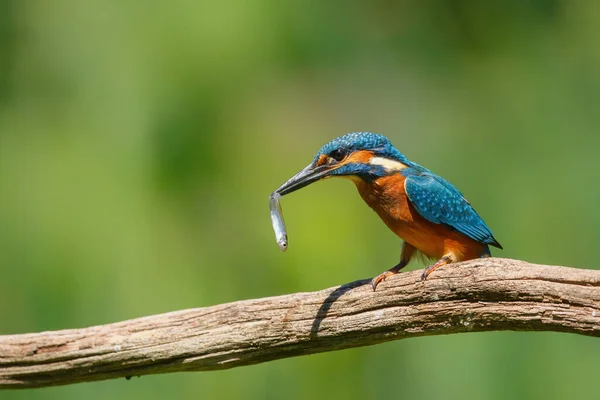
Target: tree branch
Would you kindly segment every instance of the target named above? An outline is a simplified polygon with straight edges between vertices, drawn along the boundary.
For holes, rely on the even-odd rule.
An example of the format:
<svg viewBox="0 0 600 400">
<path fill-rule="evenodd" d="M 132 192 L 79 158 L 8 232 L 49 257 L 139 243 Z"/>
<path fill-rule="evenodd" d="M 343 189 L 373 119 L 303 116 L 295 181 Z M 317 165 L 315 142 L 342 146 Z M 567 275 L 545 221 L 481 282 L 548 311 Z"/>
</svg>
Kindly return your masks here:
<svg viewBox="0 0 600 400">
<path fill-rule="evenodd" d="M 312 293 L 300 293 L 179 311 L 89 328 L 27 334 L 0 336 L 0 388 L 30 388 L 168 372 L 219 370 L 295 356 L 368 345 L 416 336 L 499 330 L 568 332 L 600 337 L 600 271 L 538 265 L 513 260 L 489 258 L 440 268 L 422 283 L 419 270 L 392 276 L 373 293 L 367 279 Z"/>
</svg>

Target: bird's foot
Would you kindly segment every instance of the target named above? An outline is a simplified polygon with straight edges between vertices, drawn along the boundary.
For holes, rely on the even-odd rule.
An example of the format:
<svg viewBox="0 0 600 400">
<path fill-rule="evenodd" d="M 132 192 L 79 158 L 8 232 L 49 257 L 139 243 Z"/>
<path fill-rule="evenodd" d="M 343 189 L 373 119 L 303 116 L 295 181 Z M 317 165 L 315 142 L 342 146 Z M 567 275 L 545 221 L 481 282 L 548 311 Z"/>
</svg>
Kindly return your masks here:
<svg viewBox="0 0 600 400">
<path fill-rule="evenodd" d="M 423 272 L 421 276 L 421 281 L 422 281 L 426 280 L 429 275 L 436 269 L 439 267 L 450 263 L 453 262 L 452 258 L 449 256 L 444 256 L 439 260 L 435 263 L 427 267 Z"/>
<path fill-rule="evenodd" d="M 410 257 L 407 257 L 407 258 L 400 261 L 397 265 L 390 269 L 386 271 L 385 271 L 374 278 L 372 279 L 371 284 L 373 291 L 375 291 L 378 284 L 382 282 L 392 275 L 397 274 L 400 270 L 406 266 Z"/>
<path fill-rule="evenodd" d="M 372 279 L 371 284 L 373 291 L 376 291 L 376 286 L 377 288 L 378 284 L 384 281 L 390 276 L 395 274 L 399 271 L 395 271 L 393 269 L 385 271 Z"/>
<path fill-rule="evenodd" d="M 428 272 L 428 271 L 431 266 L 427 268 L 423 271 L 423 272 L 421 276 L 421 281 L 427 280 L 426 279 L 430 272 Z"/>
</svg>

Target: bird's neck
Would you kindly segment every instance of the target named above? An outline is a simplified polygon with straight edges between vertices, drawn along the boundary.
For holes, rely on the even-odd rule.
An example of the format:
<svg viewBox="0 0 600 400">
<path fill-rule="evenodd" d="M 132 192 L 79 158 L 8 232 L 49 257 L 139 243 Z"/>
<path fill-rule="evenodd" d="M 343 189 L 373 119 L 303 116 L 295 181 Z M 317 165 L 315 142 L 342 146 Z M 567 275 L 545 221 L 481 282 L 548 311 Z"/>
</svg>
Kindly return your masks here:
<svg viewBox="0 0 600 400">
<path fill-rule="evenodd" d="M 405 177 L 400 173 L 395 173 L 387 176 L 380 177 L 369 182 L 359 179 L 353 180 L 362 198 L 373 210 L 377 212 L 386 223 L 392 219 L 397 220 L 401 218 L 398 206 L 406 203 L 406 195 L 404 187 Z"/>
</svg>

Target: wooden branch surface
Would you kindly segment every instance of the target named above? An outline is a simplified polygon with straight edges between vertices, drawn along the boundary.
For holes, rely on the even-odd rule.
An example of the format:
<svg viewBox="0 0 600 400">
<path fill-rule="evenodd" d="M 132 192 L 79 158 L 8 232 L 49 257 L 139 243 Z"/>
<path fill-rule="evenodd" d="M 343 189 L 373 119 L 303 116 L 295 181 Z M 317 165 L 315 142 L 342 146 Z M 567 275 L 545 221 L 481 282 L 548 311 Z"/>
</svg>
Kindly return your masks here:
<svg viewBox="0 0 600 400">
<path fill-rule="evenodd" d="M 230 368 L 295 356 L 368 345 L 416 336 L 499 330 L 567 332 L 600 337 L 600 271 L 530 264 L 522 261 L 489 258 L 443 267 L 435 271 L 425 282 L 420 282 L 420 271 L 401 273 L 380 284 L 376 292 L 371 291 L 368 279 L 312 293 L 300 293 L 179 311 L 94 327 L 37 333 L 0 336 L 0 388 L 32 388 L 124 377 L 181 371 L 204 371 Z"/>
</svg>

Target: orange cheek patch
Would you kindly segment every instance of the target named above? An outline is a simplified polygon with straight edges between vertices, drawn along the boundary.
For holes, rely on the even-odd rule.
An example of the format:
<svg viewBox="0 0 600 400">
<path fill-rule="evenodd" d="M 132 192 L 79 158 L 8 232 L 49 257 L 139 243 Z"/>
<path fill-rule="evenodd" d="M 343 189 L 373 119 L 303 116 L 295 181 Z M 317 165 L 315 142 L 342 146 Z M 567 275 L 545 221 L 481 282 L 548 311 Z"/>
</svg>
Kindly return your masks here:
<svg viewBox="0 0 600 400">
<path fill-rule="evenodd" d="M 349 155 L 346 160 L 344 160 L 343 164 L 355 163 L 360 164 L 368 164 L 370 160 L 374 155 L 373 152 L 365 150 L 359 150 Z"/>
<path fill-rule="evenodd" d="M 327 159 L 327 156 L 325 154 L 321 154 L 318 159 L 316 163 L 316 166 L 320 166 L 325 164 Z"/>
</svg>

